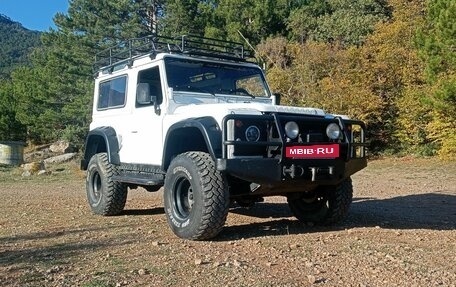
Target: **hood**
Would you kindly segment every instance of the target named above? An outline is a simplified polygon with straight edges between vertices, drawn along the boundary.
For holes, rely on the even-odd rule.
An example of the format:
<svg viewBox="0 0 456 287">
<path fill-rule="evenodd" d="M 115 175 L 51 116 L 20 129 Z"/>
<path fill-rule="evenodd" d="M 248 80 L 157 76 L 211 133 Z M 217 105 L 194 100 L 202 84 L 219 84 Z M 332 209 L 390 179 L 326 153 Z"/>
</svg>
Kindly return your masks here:
<svg viewBox="0 0 456 287">
<path fill-rule="evenodd" d="M 259 103 L 228 103 L 224 104 L 203 104 L 199 105 L 195 104 L 186 105 L 178 107 L 174 110 L 174 115 L 185 115 L 185 117 L 195 117 L 212 116 L 219 122 L 228 114 L 241 114 L 260 115 L 264 113 L 272 113 L 270 112 L 279 113 L 297 114 L 306 115 L 313 115 L 326 116 L 326 113 L 322 109 L 302 107 L 298 107 L 275 105 Z"/>
<path fill-rule="evenodd" d="M 294 114 L 317 115 L 324 116 L 327 114 L 321 109 L 316 108 L 300 107 L 286 106 L 276 105 L 257 103 L 228 103 L 226 104 L 207 104 L 201 105 L 193 104 L 181 106 L 174 110 L 174 114 L 192 114 L 197 113 L 201 116 L 210 114 L 214 113 L 222 113 L 225 115 L 229 113 L 250 114 L 261 114 L 267 112 L 287 113 Z"/>
</svg>

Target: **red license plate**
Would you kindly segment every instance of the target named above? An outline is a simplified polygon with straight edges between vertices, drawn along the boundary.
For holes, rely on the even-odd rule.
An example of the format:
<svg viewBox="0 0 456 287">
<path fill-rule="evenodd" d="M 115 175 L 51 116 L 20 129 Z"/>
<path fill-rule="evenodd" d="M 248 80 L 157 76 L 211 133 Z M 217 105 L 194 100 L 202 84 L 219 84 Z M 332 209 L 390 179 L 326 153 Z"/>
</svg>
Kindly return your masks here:
<svg viewBox="0 0 456 287">
<path fill-rule="evenodd" d="M 330 145 L 322 145 L 300 146 L 294 146 L 286 147 L 286 158 L 296 158 L 315 159 L 319 159 L 334 158 L 339 157 L 339 144 L 332 144 Z"/>
</svg>

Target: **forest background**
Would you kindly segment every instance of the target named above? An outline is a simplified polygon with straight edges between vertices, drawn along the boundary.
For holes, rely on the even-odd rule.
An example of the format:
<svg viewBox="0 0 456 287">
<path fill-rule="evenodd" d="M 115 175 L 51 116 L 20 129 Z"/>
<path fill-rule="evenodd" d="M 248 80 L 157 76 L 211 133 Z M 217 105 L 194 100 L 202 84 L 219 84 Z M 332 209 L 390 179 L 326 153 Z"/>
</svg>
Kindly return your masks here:
<svg viewBox="0 0 456 287">
<path fill-rule="evenodd" d="M 82 146 L 90 121 L 93 81 L 92 63 L 97 52 L 131 38 L 144 36 L 156 32 L 163 35 L 175 35 L 191 34 L 240 42 L 252 48 L 264 67 L 273 92 L 281 93 L 284 104 L 319 107 L 331 113 L 344 114 L 366 122 L 371 154 L 411 154 L 425 156 L 437 155 L 444 159 L 456 159 L 456 1 L 452 0 L 181 0 L 125 0 L 111 1 L 71 0 L 67 13 L 57 13 L 54 18 L 56 28 L 44 33 L 27 32 L 21 25 L 0 14 L 0 141 L 21 140 L 35 145 L 64 138 Z"/>
</svg>

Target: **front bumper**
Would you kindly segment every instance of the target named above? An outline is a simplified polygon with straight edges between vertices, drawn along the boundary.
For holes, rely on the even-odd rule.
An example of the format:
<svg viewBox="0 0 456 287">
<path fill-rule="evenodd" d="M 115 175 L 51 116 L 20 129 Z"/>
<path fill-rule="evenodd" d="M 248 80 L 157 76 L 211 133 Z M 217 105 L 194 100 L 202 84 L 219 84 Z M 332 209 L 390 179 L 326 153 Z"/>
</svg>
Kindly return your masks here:
<svg viewBox="0 0 456 287">
<path fill-rule="evenodd" d="M 218 170 L 248 182 L 256 183 L 264 187 L 268 187 L 270 193 L 279 193 L 309 190 L 314 187 L 324 185 L 336 185 L 353 174 L 367 166 L 365 132 L 365 124 L 359 121 L 345 120 L 338 117 L 330 118 L 274 114 L 258 116 L 238 115 L 232 115 L 226 116 L 223 122 L 223 152 L 221 158 L 216 159 L 216 166 Z M 243 123 L 258 125 L 269 131 L 265 137 L 261 138 L 256 142 L 250 142 L 242 139 L 242 133 L 232 132 L 237 128 L 241 129 Z M 343 135 L 340 141 L 322 141 L 323 137 L 315 137 L 315 130 L 334 122 L 339 124 Z M 287 138 L 284 128 L 285 122 L 295 120 L 303 127 L 307 127 L 308 133 L 301 136 L 299 142 L 293 141 Z M 320 147 L 338 151 L 320 158 L 314 153 L 302 155 L 307 150 L 315 151 L 315 147 Z M 303 151 L 299 156 L 298 152 L 287 153 L 289 147 Z M 268 152 L 263 154 L 264 149 Z M 353 131 L 355 126 L 357 131 Z"/>
<path fill-rule="evenodd" d="M 237 159 L 216 159 L 217 169 L 244 180 L 261 184 L 279 184 L 285 181 L 289 181 L 301 184 L 316 185 L 332 185 L 336 184 L 367 166 L 367 158 L 356 158 L 346 161 L 339 159 L 307 160 L 288 160 L 282 161 L 278 159 L 264 158 L 239 158 Z"/>
</svg>

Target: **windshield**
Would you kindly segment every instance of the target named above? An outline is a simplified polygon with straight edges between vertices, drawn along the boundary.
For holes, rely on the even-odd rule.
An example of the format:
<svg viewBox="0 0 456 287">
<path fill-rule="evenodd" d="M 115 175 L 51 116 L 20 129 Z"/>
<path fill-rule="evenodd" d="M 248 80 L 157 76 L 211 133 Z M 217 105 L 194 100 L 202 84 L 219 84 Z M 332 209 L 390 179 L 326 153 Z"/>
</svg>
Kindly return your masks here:
<svg viewBox="0 0 456 287">
<path fill-rule="evenodd" d="M 244 66 L 190 60 L 166 57 L 165 62 L 168 84 L 175 91 L 189 91 L 214 94 L 224 94 L 257 97 L 269 97 L 269 92 L 262 73 L 259 68 Z"/>
</svg>

